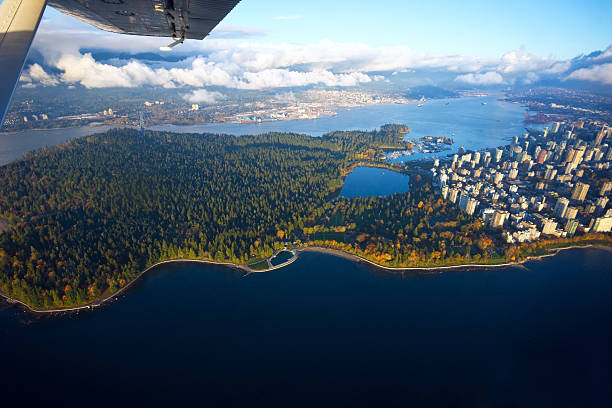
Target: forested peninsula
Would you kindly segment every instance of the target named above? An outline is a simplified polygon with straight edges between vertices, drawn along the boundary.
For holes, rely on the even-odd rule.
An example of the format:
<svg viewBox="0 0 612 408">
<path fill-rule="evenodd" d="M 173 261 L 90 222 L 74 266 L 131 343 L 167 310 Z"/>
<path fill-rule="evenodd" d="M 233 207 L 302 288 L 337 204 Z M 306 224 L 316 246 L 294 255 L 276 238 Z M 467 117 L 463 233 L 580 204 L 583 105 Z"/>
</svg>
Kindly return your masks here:
<svg viewBox="0 0 612 408">
<path fill-rule="evenodd" d="M 247 265 L 270 256 L 288 242 L 297 246 L 310 245 L 340 249 L 386 266 L 422 267 L 472 262 L 497 263 L 541 252 L 543 244 L 514 246 L 505 244 L 497 231 L 488 231 L 478 219 L 467 215 L 435 193 L 425 171 L 390 164 L 381 158 L 386 151 L 411 149 L 411 144 L 404 140 L 409 128 L 403 125 L 386 125 L 375 131 L 332 132 L 321 137 L 287 133 L 271 133 L 254 136 L 183 134 L 115 129 L 102 134 L 76 139 L 60 146 L 41 150 L 0 168 L 0 214 L 11 226 L 0 235 L 0 291 L 37 309 L 59 308 L 89 304 L 112 294 L 129 284 L 146 268 L 161 261 L 173 259 L 197 259 Z M 348 172 L 358 164 L 388 167 L 411 174 L 410 192 L 384 197 L 346 199 L 336 197 Z M 609 239 L 605 235 L 588 240 Z"/>
</svg>

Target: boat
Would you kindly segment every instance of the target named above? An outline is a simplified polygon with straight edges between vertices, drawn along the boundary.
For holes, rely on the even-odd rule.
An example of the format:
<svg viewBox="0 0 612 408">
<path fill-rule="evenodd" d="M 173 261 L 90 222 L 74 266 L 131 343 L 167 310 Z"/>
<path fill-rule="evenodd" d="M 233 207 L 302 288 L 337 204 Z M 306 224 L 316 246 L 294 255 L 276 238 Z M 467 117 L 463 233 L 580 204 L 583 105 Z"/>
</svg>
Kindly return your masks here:
<svg viewBox="0 0 612 408">
<path fill-rule="evenodd" d="M 424 104 L 421 103 L 417 104 L 417 107 L 423 107 L 423 105 Z"/>
<path fill-rule="evenodd" d="M 481 106 L 482 104 L 483 106 L 488 104 L 486 103 L 488 102 L 481 102 Z"/>
</svg>

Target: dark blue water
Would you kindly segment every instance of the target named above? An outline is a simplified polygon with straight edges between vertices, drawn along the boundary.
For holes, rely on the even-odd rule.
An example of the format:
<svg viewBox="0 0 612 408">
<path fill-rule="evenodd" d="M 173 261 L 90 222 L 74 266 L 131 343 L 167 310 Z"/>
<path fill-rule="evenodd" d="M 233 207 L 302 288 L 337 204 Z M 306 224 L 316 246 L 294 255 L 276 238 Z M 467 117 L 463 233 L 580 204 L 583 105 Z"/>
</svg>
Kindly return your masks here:
<svg viewBox="0 0 612 408">
<path fill-rule="evenodd" d="M 397 172 L 384 169 L 368 167 L 357 167 L 346 177 L 341 191 L 340 196 L 348 198 L 377 196 L 384 196 L 409 191 L 409 176 Z"/>
<path fill-rule="evenodd" d="M 294 256 L 292 252 L 288 251 L 281 251 L 274 257 L 270 260 L 270 263 L 274 266 L 280 265 L 288 261 Z"/>
<path fill-rule="evenodd" d="M 448 136 L 456 140 L 451 150 L 442 154 L 447 154 L 455 151 L 461 146 L 471 149 L 480 149 L 496 147 L 507 143 L 513 136 L 522 134 L 525 130 L 522 123 L 524 116 L 524 108 L 517 104 L 499 101 L 494 97 L 434 100 L 428 101 L 420 108 L 415 104 L 397 104 L 373 105 L 348 109 L 340 108 L 336 116 L 309 120 L 280 121 L 249 124 L 214 124 L 181 126 L 167 125 L 154 126 L 150 129 L 175 132 L 245 134 L 258 134 L 271 131 L 303 133 L 318 136 L 333 130 L 374 129 L 388 123 L 402 123 L 412 127 L 408 138 L 419 138 L 425 136 Z M 22 156 L 28 151 L 47 146 L 53 146 L 72 138 L 102 131 L 102 127 L 84 127 L 71 129 L 27 131 L 12 133 L 0 133 L 0 165 L 5 164 Z M 432 156 L 420 154 L 408 157 L 411 159 Z M 484 100 L 487 104 L 481 105 Z"/>
<path fill-rule="evenodd" d="M 515 407 L 612 407 L 612 282 L 612 253 L 592 249 L 568 251 L 545 261 L 527 263 L 527 269 L 511 268 L 426 275 L 383 273 L 369 267 L 328 255 L 307 253 L 284 269 L 245 277 L 226 268 L 190 264 L 162 266 L 144 278 L 120 300 L 98 310 L 60 318 L 33 320 L 12 308 L 0 311 L 1 401 L 25 406 L 34 401 L 46 402 L 45 406 L 86 405 L 247 406 L 277 405 Z"/>
</svg>

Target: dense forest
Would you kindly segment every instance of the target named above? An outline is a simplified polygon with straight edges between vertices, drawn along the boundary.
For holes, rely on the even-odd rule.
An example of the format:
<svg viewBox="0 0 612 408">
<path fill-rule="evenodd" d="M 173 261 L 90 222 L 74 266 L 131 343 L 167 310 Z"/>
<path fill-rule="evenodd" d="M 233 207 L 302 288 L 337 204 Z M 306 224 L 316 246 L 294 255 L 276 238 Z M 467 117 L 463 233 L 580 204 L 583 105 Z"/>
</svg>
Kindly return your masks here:
<svg viewBox="0 0 612 408">
<path fill-rule="evenodd" d="M 341 186 L 341 169 L 346 165 L 345 156 L 333 142 L 296 134 L 270 134 L 246 137 L 138 132 L 133 130 L 112 130 L 104 134 L 74 140 L 59 147 L 45 150 L 0 168 L 0 209 L 13 228 L 0 236 L 0 287 L 5 293 L 39 307 L 81 304 L 91 301 L 126 284 L 148 265 L 167 258 L 189 257 L 245 263 L 250 257 L 270 255 L 283 240 L 295 238 L 294 230 L 301 230 L 305 218 L 328 200 L 330 194 Z"/>
<path fill-rule="evenodd" d="M 461 211 L 450 202 L 442 200 L 441 196 L 432 190 L 431 181 L 419 173 L 411 175 L 410 192 L 383 197 L 354 198 L 350 199 L 342 198 L 326 203 L 317 213 L 317 217 L 310 220 L 303 232 L 317 245 L 341 249 L 389 266 L 406 266 L 410 267 L 440 265 L 464 262 L 466 260 L 486 260 L 506 257 L 506 249 L 500 234 L 486 229 L 480 220 Z"/>
<path fill-rule="evenodd" d="M 338 248 L 388 266 L 427 266 L 479 262 L 501 262 L 541 251 L 542 245 L 510 246 L 501 241 L 500 233 L 486 229 L 481 221 L 458 210 L 456 206 L 445 201 L 433 190 L 425 165 L 401 169 L 410 173 L 410 192 L 386 197 L 336 198 L 344 177 L 356 164 L 396 168 L 379 158 L 386 148 L 411 148 L 404 138 L 409 129 L 401 125 L 384 125 L 380 130 L 333 132 L 319 138 L 289 133 L 270 133 L 254 136 L 239 136 L 203 134 L 177 134 L 114 129 L 102 134 L 76 139 L 59 146 L 36 152 L 0 168 L 0 214 L 10 225 L 0 233 L 0 291 L 38 308 L 62 307 L 89 303 L 112 293 L 131 282 L 145 267 L 170 258 L 194 258 L 243 264 L 260 262 L 288 242 Z"/>
</svg>

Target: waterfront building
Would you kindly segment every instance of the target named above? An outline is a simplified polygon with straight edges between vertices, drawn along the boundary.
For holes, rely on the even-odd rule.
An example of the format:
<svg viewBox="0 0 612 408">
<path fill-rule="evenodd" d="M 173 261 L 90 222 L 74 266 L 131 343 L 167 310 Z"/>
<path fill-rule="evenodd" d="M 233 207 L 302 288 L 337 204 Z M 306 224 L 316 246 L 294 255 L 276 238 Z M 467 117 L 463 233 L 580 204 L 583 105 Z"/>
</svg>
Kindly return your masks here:
<svg viewBox="0 0 612 408">
<path fill-rule="evenodd" d="M 602 217 L 596 218 L 591 229 L 594 232 L 611 232 L 612 230 L 612 217 L 604 217 L 606 216 Z"/>
<path fill-rule="evenodd" d="M 557 222 L 554 221 L 549 219 L 545 219 L 543 220 L 542 233 L 544 234 L 551 235 L 555 235 L 557 226 Z"/>
<path fill-rule="evenodd" d="M 495 148 L 494 154 L 495 162 L 500 162 L 503 154 L 503 150 L 499 149 L 500 148 Z"/>
<path fill-rule="evenodd" d="M 564 227 L 564 230 L 568 236 L 572 236 L 575 235 L 576 230 L 579 224 L 577 220 L 573 219 L 569 219 L 566 223 Z"/>
</svg>

